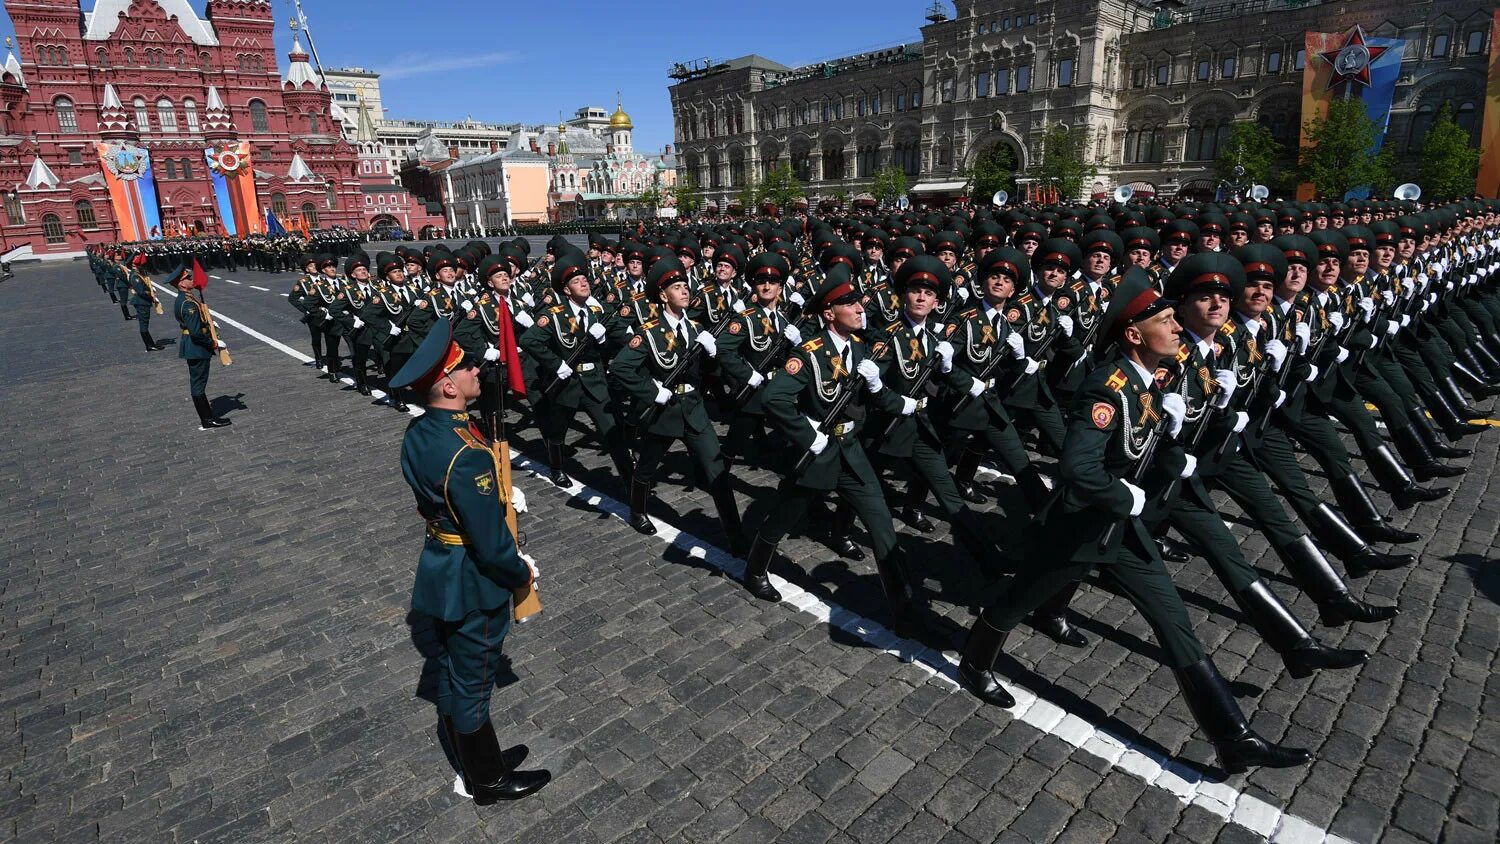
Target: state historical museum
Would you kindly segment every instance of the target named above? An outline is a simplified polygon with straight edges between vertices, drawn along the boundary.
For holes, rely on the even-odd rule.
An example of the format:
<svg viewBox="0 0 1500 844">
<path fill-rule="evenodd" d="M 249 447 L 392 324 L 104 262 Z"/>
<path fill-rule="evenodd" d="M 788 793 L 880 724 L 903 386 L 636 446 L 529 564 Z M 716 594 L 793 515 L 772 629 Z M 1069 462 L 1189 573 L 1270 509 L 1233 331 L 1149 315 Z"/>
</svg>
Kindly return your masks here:
<svg viewBox="0 0 1500 844">
<path fill-rule="evenodd" d="M 198 233 L 243 235 L 264 231 L 267 208 L 288 229 L 360 226 L 362 219 L 358 150 L 342 137 L 339 108 L 298 42 L 291 51 L 286 76 L 279 73 L 274 44 L 273 6 L 260 0 L 209 0 L 201 20 L 186 0 L 98 0 L 92 13 L 81 11 L 77 0 L 13 0 L 4 3 L 15 28 L 17 44 L 0 74 L 0 197 L 3 201 L 0 250 L 29 246 L 34 254 L 79 253 L 87 244 Z"/>
</svg>

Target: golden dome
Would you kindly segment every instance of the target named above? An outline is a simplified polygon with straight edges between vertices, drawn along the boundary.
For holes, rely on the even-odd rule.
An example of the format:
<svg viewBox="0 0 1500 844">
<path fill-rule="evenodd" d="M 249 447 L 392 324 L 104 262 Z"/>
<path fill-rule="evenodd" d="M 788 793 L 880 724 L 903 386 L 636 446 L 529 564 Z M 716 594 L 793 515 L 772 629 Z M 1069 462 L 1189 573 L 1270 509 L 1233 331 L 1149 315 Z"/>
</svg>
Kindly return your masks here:
<svg viewBox="0 0 1500 844">
<path fill-rule="evenodd" d="M 609 125 L 611 129 L 624 129 L 628 130 L 633 128 L 631 120 L 629 116 L 617 101 L 617 109 L 611 116 L 609 120 Z"/>
</svg>

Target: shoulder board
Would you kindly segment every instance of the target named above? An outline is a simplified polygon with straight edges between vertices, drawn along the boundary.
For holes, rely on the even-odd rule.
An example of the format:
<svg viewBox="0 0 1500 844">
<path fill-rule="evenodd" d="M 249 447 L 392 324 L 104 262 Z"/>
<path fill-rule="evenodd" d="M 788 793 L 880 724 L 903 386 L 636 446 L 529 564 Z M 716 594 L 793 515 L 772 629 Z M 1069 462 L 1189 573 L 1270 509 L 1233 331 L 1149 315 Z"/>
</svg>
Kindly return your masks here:
<svg viewBox="0 0 1500 844">
<path fill-rule="evenodd" d="M 631 293 L 631 298 L 634 300 L 642 300 L 646 298 L 644 291 L 639 291 Z"/>
<path fill-rule="evenodd" d="M 748 317 L 752 317 L 756 315 L 759 309 L 756 307 L 750 307 L 752 308 L 747 308 L 741 311 L 741 315 Z"/>
<path fill-rule="evenodd" d="M 978 307 L 972 307 L 962 312 L 958 315 L 965 318 L 979 316 L 979 311 Z"/>
<path fill-rule="evenodd" d="M 1191 347 L 1186 344 L 1180 344 L 1179 349 L 1176 355 L 1176 360 L 1179 362 L 1185 362 L 1191 355 Z"/>
<path fill-rule="evenodd" d="M 1235 333 L 1236 329 L 1233 321 L 1225 323 L 1221 328 L 1220 331 L 1227 335 L 1231 335 Z"/>
<path fill-rule="evenodd" d="M 550 313 L 559 314 L 563 313 L 565 307 L 561 304 L 560 304 L 549 307 L 548 310 Z"/>
<path fill-rule="evenodd" d="M 1106 386 L 1115 392 L 1119 392 L 1125 387 L 1128 382 L 1128 378 L 1122 369 L 1116 368 L 1106 381 Z"/>
<path fill-rule="evenodd" d="M 1028 304 L 1033 301 L 1033 297 L 1031 293 L 1027 292 L 1018 297 L 1016 301 L 1019 303 Z"/>
<path fill-rule="evenodd" d="M 1088 285 L 1083 279 L 1079 278 L 1069 285 L 1070 289 L 1076 292 L 1081 292 L 1087 289 Z"/>
<path fill-rule="evenodd" d="M 860 335 L 851 333 L 849 336 L 850 341 L 855 342 L 864 342 Z"/>
<path fill-rule="evenodd" d="M 650 319 L 643 322 L 641 325 L 641 330 L 651 330 L 658 326 L 660 320 L 654 319 Z"/>
<path fill-rule="evenodd" d="M 823 344 L 823 340 L 820 336 L 810 339 L 801 344 L 801 348 L 806 351 L 815 351 L 821 348 Z"/>
<path fill-rule="evenodd" d="M 484 450 L 488 447 L 476 437 L 466 424 L 463 426 L 455 426 L 453 430 L 468 447 Z"/>
<path fill-rule="evenodd" d="M 898 320 L 890 323 L 885 329 L 886 332 L 893 334 L 901 329 L 903 323 Z"/>
</svg>

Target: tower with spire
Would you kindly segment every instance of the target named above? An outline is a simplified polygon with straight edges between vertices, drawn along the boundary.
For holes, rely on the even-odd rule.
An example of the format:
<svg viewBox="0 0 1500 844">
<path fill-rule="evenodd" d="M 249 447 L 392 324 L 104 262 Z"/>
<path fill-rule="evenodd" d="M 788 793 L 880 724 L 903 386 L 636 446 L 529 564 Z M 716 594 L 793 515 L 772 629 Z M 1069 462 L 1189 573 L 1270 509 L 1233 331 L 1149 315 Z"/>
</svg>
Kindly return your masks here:
<svg viewBox="0 0 1500 844">
<path fill-rule="evenodd" d="M 612 151 L 617 154 L 627 154 L 633 152 L 632 135 L 633 125 L 630 117 L 623 109 L 619 93 L 617 90 L 617 109 L 609 118 L 609 134 Z"/>
</svg>

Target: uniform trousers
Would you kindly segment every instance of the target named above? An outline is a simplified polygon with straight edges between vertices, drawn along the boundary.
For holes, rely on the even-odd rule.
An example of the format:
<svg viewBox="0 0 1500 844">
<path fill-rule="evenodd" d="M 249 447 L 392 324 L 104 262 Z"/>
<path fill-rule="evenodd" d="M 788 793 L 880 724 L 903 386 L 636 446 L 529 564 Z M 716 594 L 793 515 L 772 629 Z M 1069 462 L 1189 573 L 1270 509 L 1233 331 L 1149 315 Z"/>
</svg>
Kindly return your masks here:
<svg viewBox="0 0 1500 844">
<path fill-rule="evenodd" d="M 210 369 L 211 358 L 187 360 L 189 378 L 190 396 L 196 397 L 205 395 Z"/>
<path fill-rule="evenodd" d="M 437 706 L 440 713 L 451 717 L 458 732 L 466 734 L 476 731 L 489 720 L 491 695 L 500 661 L 501 646 L 511 623 L 511 607 L 508 601 L 498 609 L 471 612 L 459 621 L 453 622 L 435 619 L 435 629 L 440 649 L 438 659 L 440 671 L 437 681 Z"/>
<path fill-rule="evenodd" d="M 892 518 L 877 478 L 867 464 L 861 469 L 852 465 L 846 456 L 841 455 L 841 468 L 834 490 L 864 524 L 877 560 L 886 560 L 898 546 Z M 762 539 L 775 545 L 799 524 L 811 503 L 822 498 L 828 491 L 800 486 L 794 473 L 784 477 L 777 489 L 772 506 L 758 532 Z M 840 448 L 838 441 L 830 441 L 828 448 Z"/>
</svg>

